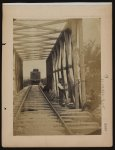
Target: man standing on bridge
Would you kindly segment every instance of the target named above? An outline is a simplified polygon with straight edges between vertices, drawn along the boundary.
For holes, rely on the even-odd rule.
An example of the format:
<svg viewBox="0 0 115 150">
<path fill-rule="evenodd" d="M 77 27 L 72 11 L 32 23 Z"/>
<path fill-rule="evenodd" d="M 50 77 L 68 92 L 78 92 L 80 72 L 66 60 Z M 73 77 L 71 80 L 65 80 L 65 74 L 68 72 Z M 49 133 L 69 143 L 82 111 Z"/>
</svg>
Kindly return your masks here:
<svg viewBox="0 0 115 150">
<path fill-rule="evenodd" d="M 60 100 L 59 103 L 63 106 L 65 106 L 65 96 L 66 98 L 65 93 L 63 85 L 63 81 L 62 78 L 59 78 L 59 83 L 57 84 L 59 89 L 59 96 Z"/>
</svg>

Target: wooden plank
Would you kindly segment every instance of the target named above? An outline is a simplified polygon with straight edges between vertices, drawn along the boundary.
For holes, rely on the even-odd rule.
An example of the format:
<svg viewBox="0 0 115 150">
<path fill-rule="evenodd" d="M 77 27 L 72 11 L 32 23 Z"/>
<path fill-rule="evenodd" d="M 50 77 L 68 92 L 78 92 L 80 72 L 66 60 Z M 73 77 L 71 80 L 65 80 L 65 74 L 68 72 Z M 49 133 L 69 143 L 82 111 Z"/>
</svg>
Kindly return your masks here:
<svg viewBox="0 0 115 150">
<path fill-rule="evenodd" d="M 30 36 L 30 38 L 28 37 L 18 38 L 16 41 L 16 36 L 14 39 L 17 43 L 18 41 L 21 42 L 21 40 L 23 44 L 27 43 L 27 42 L 31 43 L 38 42 L 38 43 L 40 42 L 47 41 L 56 40 L 58 38 L 56 37 L 52 37 L 48 36 L 50 37 L 42 36 L 40 39 L 41 40 L 38 40 L 39 38 L 36 37 L 36 40 L 35 38 L 31 38 Z"/>
<path fill-rule="evenodd" d="M 27 52 L 23 53 L 17 52 L 18 54 L 22 56 L 27 55 L 35 55 L 39 56 L 44 55 L 49 55 L 51 53 L 44 53 L 46 52 L 42 53 L 29 53 Z"/>
<path fill-rule="evenodd" d="M 55 71 L 57 72 L 55 72 L 56 74 L 56 79 L 57 83 L 56 81 L 57 94 L 59 97 L 59 91 L 58 87 L 59 79 L 59 73 L 60 72 L 56 71 L 57 70 L 59 69 L 59 46 L 56 46 L 56 66 Z"/>
<path fill-rule="evenodd" d="M 42 58 L 40 57 L 45 58 L 49 57 L 48 56 L 47 54 L 47 56 L 43 56 L 31 55 L 26 55 L 24 56 L 20 55 L 21 58 Z"/>
<path fill-rule="evenodd" d="M 22 46 L 20 47 L 24 46 L 28 47 L 28 45 L 29 43 L 33 43 L 35 48 L 35 46 L 40 46 L 39 45 L 38 43 L 42 43 L 44 41 L 45 42 L 49 41 L 47 42 L 50 42 L 54 44 L 56 39 L 46 39 L 48 38 L 40 40 L 35 41 L 31 42 L 33 41 L 21 40 L 22 41 L 19 40 L 14 42 L 13 45 L 16 46 Z M 34 44 L 34 42 L 35 42 L 35 43 Z M 33 44 L 31 44 L 31 45 L 32 45 Z M 36 45 L 36 44 L 37 44 L 38 45 Z"/>
<path fill-rule="evenodd" d="M 16 51 L 21 51 L 19 52 L 23 51 L 21 52 L 26 51 L 31 51 L 33 49 L 29 47 L 24 47 L 16 48 L 14 45 L 14 47 Z M 46 48 L 42 49 L 38 47 L 36 49 L 35 47 L 33 51 L 37 51 L 37 52 L 41 51 L 39 52 L 44 51 L 45 52 L 46 51 L 50 52 L 51 50 L 49 47 L 48 49 Z"/>
<path fill-rule="evenodd" d="M 27 36 L 30 37 L 39 37 L 46 36 L 44 35 L 50 36 L 51 33 L 51 35 L 54 34 L 56 35 L 57 32 L 57 34 L 61 33 L 56 31 L 55 32 L 53 31 L 49 31 L 41 33 L 40 33 L 39 29 L 38 31 L 28 31 L 30 32 L 25 31 L 21 31 L 17 32 L 19 31 L 14 31 L 13 34 L 16 35 L 20 35 L 24 36 L 25 39 Z"/>
<path fill-rule="evenodd" d="M 83 105 L 86 101 L 86 96 L 85 81 L 85 71 L 84 56 L 83 41 L 83 31 L 82 20 L 79 20 L 78 23 L 78 29 L 76 30 L 79 30 L 79 42 L 80 56 L 80 63 L 81 77 L 81 98 Z"/>
<path fill-rule="evenodd" d="M 58 64 L 59 74 L 59 78 L 62 78 L 61 69 L 61 46 L 60 42 L 61 42 L 59 38 L 59 46 L 60 44 L 59 49 L 59 60 Z"/>
<path fill-rule="evenodd" d="M 52 49 L 52 45 L 51 47 L 43 46 L 38 45 L 38 46 L 40 49 L 45 49 L 43 48 L 48 49 Z M 36 46 L 27 46 L 27 47 L 32 48 L 33 51 L 35 47 L 36 48 L 38 47 Z M 25 47 L 26 49 L 26 45 Z"/>
<path fill-rule="evenodd" d="M 46 58 L 48 56 L 22 56 L 22 58 L 39 58 L 37 59 L 42 58 Z"/>
<path fill-rule="evenodd" d="M 81 108 L 80 107 L 79 98 L 79 73 L 80 75 L 79 68 L 79 60 L 78 62 L 79 58 L 78 55 L 79 57 L 79 49 L 77 47 L 79 43 L 77 37 L 77 24 L 76 19 L 75 21 L 74 19 L 70 21 L 72 33 L 72 48 L 73 46 L 72 51 L 73 65 L 74 76 L 75 88 L 75 104 L 77 109 Z"/>
<path fill-rule="evenodd" d="M 68 86 L 68 90 L 70 98 L 70 102 L 75 102 L 75 98 L 74 87 L 75 83 L 74 83 L 73 68 L 72 67 L 70 68 L 69 66 L 72 66 L 72 59 L 71 48 L 71 33 L 69 31 L 65 31 L 64 33 L 65 41 L 65 49 L 66 53 L 67 67 L 67 74 Z"/>
<path fill-rule="evenodd" d="M 44 60 L 48 58 L 44 58 L 40 57 L 42 58 L 24 58 L 23 61 L 27 61 L 36 60 Z"/>
<path fill-rule="evenodd" d="M 58 97 L 58 85 L 57 87 L 58 81 L 58 73 L 56 72 L 53 73 L 55 73 L 55 77 L 56 85 L 55 84 L 56 88 L 56 94 Z M 54 51 L 54 58 L 55 56 L 54 62 L 55 70 L 54 71 L 57 69 L 57 57 L 56 48 Z"/>
<path fill-rule="evenodd" d="M 40 54 L 38 55 L 43 54 L 50 54 L 50 51 L 41 51 L 43 52 L 37 51 L 17 51 L 18 54 Z"/>
<path fill-rule="evenodd" d="M 55 73 L 53 73 L 53 83 L 52 87 L 53 87 L 55 94 L 56 92 L 56 82 Z M 51 56 L 52 54 L 53 67 L 53 71 L 55 71 L 55 55 L 53 51 L 52 53 Z"/>
<path fill-rule="evenodd" d="M 37 39 L 37 42 L 35 39 L 34 41 L 30 40 L 31 41 L 27 40 L 29 41 L 25 40 L 21 40 L 24 41 L 19 43 L 14 42 L 14 45 L 16 45 L 20 46 L 20 43 L 22 45 L 26 45 L 27 43 L 27 45 L 31 43 L 32 45 L 33 43 L 35 47 L 37 43 L 37 47 L 38 45 L 45 46 L 50 46 L 51 44 L 51 46 L 55 44 L 56 43 L 50 42 L 41 41 L 43 42 L 41 44 L 39 40 L 39 43 Z M 48 41 L 49 41 L 49 40 L 48 39 Z M 18 41 L 17 40 L 17 42 L 18 42 Z"/>
<path fill-rule="evenodd" d="M 47 83 L 48 87 L 52 90 L 53 89 L 52 84 L 53 86 L 53 65 L 52 58 L 51 54 L 50 54 L 47 59 L 46 62 L 46 67 L 47 79 Z"/>
<path fill-rule="evenodd" d="M 50 51 L 40 51 L 28 50 L 24 51 L 26 50 L 18 51 L 20 50 L 16 50 L 17 53 L 24 54 L 28 53 L 29 54 L 50 54 Z"/>
<path fill-rule="evenodd" d="M 60 41 L 61 55 L 61 67 L 62 71 L 61 72 L 64 84 L 64 89 L 66 97 L 66 102 L 68 99 L 68 91 L 67 88 L 68 90 L 68 86 L 67 79 L 66 70 L 62 69 L 65 67 L 66 67 L 66 59 L 65 48 L 65 44 L 63 40 L 62 41 L 61 43 Z"/>
<path fill-rule="evenodd" d="M 43 60 L 47 59 L 47 57 L 45 58 L 38 58 L 40 59 L 36 58 L 29 58 L 31 59 L 27 58 L 29 59 L 24 58 L 23 61 L 27 61 L 36 60 Z"/>
<path fill-rule="evenodd" d="M 17 94 L 23 87 L 23 65 L 22 61 L 18 55 L 19 54 L 15 53 L 15 80 L 16 90 Z"/>
</svg>

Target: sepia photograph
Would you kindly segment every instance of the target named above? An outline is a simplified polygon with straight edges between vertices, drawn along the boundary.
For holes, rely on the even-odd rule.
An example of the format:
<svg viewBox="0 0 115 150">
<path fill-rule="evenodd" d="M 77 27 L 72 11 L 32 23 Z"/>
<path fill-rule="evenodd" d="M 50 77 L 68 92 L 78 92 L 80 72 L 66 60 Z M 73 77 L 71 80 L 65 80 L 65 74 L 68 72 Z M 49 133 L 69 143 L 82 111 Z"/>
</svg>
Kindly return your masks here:
<svg viewBox="0 0 115 150">
<path fill-rule="evenodd" d="M 112 113 L 111 115 L 112 107 L 112 81 L 111 58 L 111 27 L 111 4 L 107 5 L 93 5 L 94 11 L 92 9 L 90 5 L 55 5 L 20 5 L 12 5 L 4 4 L 3 23 L 9 22 L 9 26 L 7 25 L 3 29 L 3 39 L 7 47 L 4 46 L 4 51 L 3 56 L 8 58 L 5 63 L 6 65 L 6 75 L 9 69 L 9 75 L 3 77 L 6 82 L 10 81 L 8 102 L 4 97 L 3 100 L 4 118 L 8 118 L 8 114 L 12 118 L 6 121 L 3 118 L 3 129 L 2 127 L 4 145 L 15 146 L 21 147 L 21 145 L 26 146 L 39 146 L 43 147 L 56 146 L 68 147 L 73 146 L 94 146 L 101 146 L 105 145 L 98 140 L 103 139 L 109 134 L 108 146 L 111 145 L 112 131 Z M 23 139 L 28 141 L 32 138 L 29 144 L 24 143 Z M 8 126 L 8 121 L 11 126 L 5 131 L 5 126 Z M 65 140 L 69 143 L 61 143 L 61 139 Z M 106 91 L 108 86 L 110 90 L 110 94 Z M 12 17 L 8 19 L 8 11 Z M 59 8 L 60 10 L 59 14 L 55 13 Z M 97 141 L 97 145 L 93 142 L 99 137 Z M 8 138 L 12 137 L 9 145 Z M 4 84 L 3 89 L 3 94 L 6 87 Z M 69 142 L 71 138 L 73 138 L 73 142 Z M 93 143 L 89 142 L 92 137 Z M 88 142 L 84 142 L 87 137 Z M 8 70 L 7 65 L 11 66 Z M 21 138 L 21 142 L 17 143 Z M 8 39 L 12 40 L 10 43 Z M 103 13 L 107 10 L 106 14 Z M 57 140 L 52 144 L 55 139 Z M 84 7 L 86 10 L 86 14 L 84 9 Z M 95 12 L 98 12 L 96 16 Z"/>
<path fill-rule="evenodd" d="M 55 20 L 32 20 L 14 19 L 13 22 L 13 69 L 14 74 L 13 79 L 14 84 L 13 88 L 14 92 L 13 103 L 14 125 L 13 127 L 14 135 L 64 135 L 71 134 L 69 135 L 101 134 L 101 57 L 100 34 L 100 26 L 101 20 L 98 18 L 92 19 L 94 18 L 86 19 L 77 19 Z"/>
</svg>

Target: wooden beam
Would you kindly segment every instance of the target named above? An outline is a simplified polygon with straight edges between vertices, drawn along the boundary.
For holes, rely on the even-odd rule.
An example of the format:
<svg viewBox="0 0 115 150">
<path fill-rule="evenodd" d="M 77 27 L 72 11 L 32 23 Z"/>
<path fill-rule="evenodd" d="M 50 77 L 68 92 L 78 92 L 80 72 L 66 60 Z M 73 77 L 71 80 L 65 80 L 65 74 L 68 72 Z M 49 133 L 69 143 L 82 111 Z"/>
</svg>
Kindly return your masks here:
<svg viewBox="0 0 115 150">
<path fill-rule="evenodd" d="M 24 54 L 49 54 L 51 52 L 49 51 L 16 51 L 17 53 Z"/>
<path fill-rule="evenodd" d="M 27 35 L 29 37 L 30 36 L 30 37 L 40 37 L 45 35 L 50 35 L 50 34 L 59 34 L 60 32 L 57 32 L 57 31 L 54 32 L 54 31 L 47 31 L 47 32 L 41 33 L 39 31 L 35 31 L 35 32 L 34 31 L 24 32 L 24 31 L 20 31 L 20 32 L 15 31 L 13 32 L 13 35 L 22 35 L 22 36 L 25 36 L 25 39 Z M 23 32 L 21 33 L 21 32 Z M 37 33 L 38 32 L 38 33 Z"/>
<path fill-rule="evenodd" d="M 59 46 L 60 44 L 59 49 L 59 62 L 58 66 L 59 70 L 59 78 L 62 78 L 61 69 L 61 43 L 60 45 L 61 41 L 59 38 Z"/>
<path fill-rule="evenodd" d="M 82 23 L 82 19 L 76 19 L 78 20 L 74 19 L 70 21 L 72 33 L 72 44 L 73 48 L 72 50 L 73 56 L 72 54 L 73 58 L 73 64 L 74 72 L 75 88 L 75 92 L 76 104 L 76 108 L 79 108 L 80 106 L 79 102 L 79 98 L 80 96 L 80 101 L 82 106 L 86 101 L 85 84 L 85 75 L 84 60 L 83 43 L 83 38 Z"/>
<path fill-rule="evenodd" d="M 62 40 L 60 40 L 60 44 L 61 58 L 61 71 L 62 69 L 61 73 L 64 84 L 64 89 L 66 97 L 66 100 L 68 100 L 68 88 L 67 77 L 66 70 L 64 68 L 68 67 L 66 65 L 66 59 L 65 46 L 65 42 Z"/>
<path fill-rule="evenodd" d="M 28 49 L 29 48 L 30 49 L 31 47 L 32 50 L 37 49 L 52 49 L 54 47 L 52 46 L 48 47 L 50 46 L 46 47 L 48 46 L 35 45 L 37 46 L 30 45 L 26 46 L 27 45 L 23 45 L 23 48 L 22 46 L 18 49 L 22 50 L 20 49 Z M 15 48 L 15 45 L 14 46 Z"/>
<path fill-rule="evenodd" d="M 24 59 L 28 60 L 27 59 L 31 60 L 35 59 L 39 60 L 40 59 L 46 59 L 48 57 L 22 57 L 23 61 Z"/>
<path fill-rule="evenodd" d="M 18 54 L 21 56 L 48 56 L 50 54 Z"/>
<path fill-rule="evenodd" d="M 64 31 L 65 46 L 66 58 L 67 73 L 66 71 L 67 75 L 68 87 L 68 91 L 70 96 L 70 102 L 76 103 L 75 102 L 75 98 L 74 87 L 74 83 L 73 68 L 72 67 L 70 68 L 69 66 L 72 66 L 72 50 L 71 39 L 71 33 L 68 31 Z"/>
<path fill-rule="evenodd" d="M 59 30 L 55 28 L 55 29 L 41 26 L 32 26 L 26 25 L 28 26 L 23 26 L 23 29 L 21 30 L 26 29 L 35 28 L 39 30 L 44 31 L 44 30 L 47 31 L 52 31 L 57 33 L 58 31 L 60 34 L 61 30 Z M 16 29 L 18 28 L 14 28 L 14 32 Z"/>
<path fill-rule="evenodd" d="M 15 68 L 14 66 L 15 72 L 15 76 L 14 74 L 15 78 L 15 84 L 16 92 L 18 93 L 23 87 L 23 65 L 22 61 L 19 56 L 15 53 Z"/>
<path fill-rule="evenodd" d="M 19 45 L 20 47 L 20 44 L 23 45 L 27 46 L 26 45 L 28 46 L 29 44 L 35 46 L 37 45 L 38 47 L 38 45 L 43 46 L 51 46 L 55 44 L 56 43 L 50 43 L 46 42 L 45 44 L 45 42 L 39 43 L 35 41 L 31 42 L 33 41 L 26 43 L 22 44 L 22 43 L 16 45 L 18 46 Z M 16 47 L 15 43 L 14 44 Z"/>
<path fill-rule="evenodd" d="M 50 54 L 50 52 L 48 53 L 19 53 L 17 54 L 24 55 L 29 55 L 33 54 L 34 55 L 46 55 Z"/>
<path fill-rule="evenodd" d="M 53 75 L 53 81 L 52 86 L 55 93 L 56 95 L 56 77 L 54 72 Z M 53 71 L 55 71 L 55 54 L 54 52 L 51 54 L 53 66 Z"/>
<path fill-rule="evenodd" d="M 21 51 L 17 51 L 17 53 L 22 54 L 47 54 L 51 53 L 46 51 L 40 52 L 36 51 L 38 52 L 30 51 L 28 51 L 24 52 L 26 51 L 19 52 Z"/>
<path fill-rule="evenodd" d="M 80 56 L 80 63 L 81 77 L 81 94 L 82 106 L 86 101 L 86 96 L 85 81 L 85 69 L 84 56 L 83 41 L 83 31 L 82 20 L 81 18 L 78 22 L 78 26 L 77 30 L 79 30 L 79 42 Z"/>
<path fill-rule="evenodd" d="M 22 57 L 22 59 L 36 59 L 45 58 L 46 59 L 48 57 Z"/>
<path fill-rule="evenodd" d="M 70 21 L 72 33 L 72 48 L 73 46 L 72 51 L 73 65 L 74 76 L 75 88 L 75 105 L 78 110 L 80 107 L 79 98 L 80 94 L 79 91 L 80 93 L 79 88 L 79 82 L 80 78 L 79 65 L 79 49 L 77 47 L 79 43 L 78 42 L 79 40 L 77 38 L 78 31 L 77 30 L 77 24 L 76 20 L 72 20 Z"/>
<path fill-rule="evenodd" d="M 48 56 L 36 56 L 32 55 L 34 56 L 30 55 L 31 56 L 25 55 L 27 56 L 22 56 L 22 58 L 39 58 L 43 57 L 44 58 Z"/>
<path fill-rule="evenodd" d="M 29 59 L 23 59 L 23 61 L 27 61 L 36 60 L 46 60 L 48 58 L 38 58 L 40 59 L 36 58 L 33 58 Z"/>
<path fill-rule="evenodd" d="M 37 52 L 42 51 L 51 51 L 51 48 L 47 49 L 47 48 L 40 49 L 42 48 L 39 49 L 37 46 L 37 48 L 25 47 L 24 46 L 19 48 L 16 48 L 14 45 L 14 48 L 16 51 L 39 51 Z M 34 50 L 32 50 L 32 49 L 33 49 Z"/>
<path fill-rule="evenodd" d="M 37 42 L 47 41 L 48 39 L 48 41 L 52 40 L 56 40 L 57 38 L 57 37 L 43 36 L 42 35 L 42 39 L 41 37 L 39 41 L 38 39 L 37 41 L 38 37 L 36 39 L 32 38 L 34 39 L 30 38 L 31 39 L 24 39 L 27 38 L 26 36 L 23 40 L 23 38 L 22 38 L 15 40 L 14 38 L 15 41 L 19 41 L 32 43 Z"/>
<path fill-rule="evenodd" d="M 29 39 L 27 40 L 27 39 L 23 39 L 22 37 L 21 39 L 14 40 L 14 45 L 17 45 L 18 46 L 20 43 L 22 46 L 23 44 L 25 45 L 25 44 L 28 44 L 28 43 L 43 43 L 43 42 L 47 42 L 48 40 L 49 42 L 53 42 L 54 41 L 55 42 L 57 38 L 57 37 L 48 37 L 48 36 L 44 36 L 41 38 L 40 39 L 38 38 L 37 39 Z M 27 38 L 27 37 L 26 38 Z M 39 40 L 38 40 L 39 39 Z M 18 43 L 17 43 L 18 42 Z"/>
<path fill-rule="evenodd" d="M 19 54 L 49 54 L 51 52 L 49 51 L 50 52 L 45 51 L 41 52 L 33 52 L 29 51 L 31 52 L 25 51 L 23 52 L 15 51 Z"/>
</svg>

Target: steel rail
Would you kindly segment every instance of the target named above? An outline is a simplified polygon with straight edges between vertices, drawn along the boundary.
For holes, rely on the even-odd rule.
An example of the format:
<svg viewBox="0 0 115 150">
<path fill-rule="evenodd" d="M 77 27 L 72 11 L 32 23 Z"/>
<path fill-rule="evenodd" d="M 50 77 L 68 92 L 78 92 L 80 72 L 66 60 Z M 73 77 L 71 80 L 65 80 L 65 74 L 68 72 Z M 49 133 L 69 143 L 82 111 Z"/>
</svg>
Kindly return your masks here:
<svg viewBox="0 0 115 150">
<path fill-rule="evenodd" d="M 20 105 L 16 114 L 14 118 L 14 122 L 15 122 L 18 116 L 21 111 L 21 109 L 24 103 L 27 98 L 28 95 L 30 91 L 32 86 L 28 87 L 28 88 L 26 92 Z"/>
<path fill-rule="evenodd" d="M 47 97 L 44 93 L 40 86 L 38 86 L 38 87 L 47 101 L 51 107 L 52 109 L 60 120 L 62 124 L 65 128 L 68 133 L 68 134 L 73 135 L 72 131 L 71 131 L 65 123 L 60 115 L 55 109 Z"/>
</svg>

